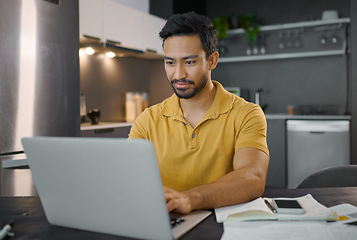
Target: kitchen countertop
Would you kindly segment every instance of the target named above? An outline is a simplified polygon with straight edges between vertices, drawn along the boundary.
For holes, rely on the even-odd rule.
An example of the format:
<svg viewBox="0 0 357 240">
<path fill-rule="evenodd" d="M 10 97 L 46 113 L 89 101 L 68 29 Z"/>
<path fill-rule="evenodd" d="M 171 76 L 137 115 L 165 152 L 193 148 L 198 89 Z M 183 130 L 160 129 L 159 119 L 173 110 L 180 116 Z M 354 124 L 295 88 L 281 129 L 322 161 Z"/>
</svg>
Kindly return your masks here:
<svg viewBox="0 0 357 240">
<path fill-rule="evenodd" d="M 267 120 L 282 120 L 286 119 L 287 120 L 291 119 L 312 120 L 350 120 L 352 116 L 346 115 L 298 115 L 278 114 L 267 114 L 265 115 Z M 81 123 L 81 131 L 93 130 L 100 129 L 111 128 L 128 127 L 132 126 L 133 122 L 99 122 L 99 124 L 92 125 L 92 124 L 88 122 L 86 123 Z"/>
<path fill-rule="evenodd" d="M 265 115 L 267 120 L 280 119 L 282 120 L 287 119 L 287 120 L 292 119 L 311 120 L 350 120 L 351 118 L 351 116 L 347 115 L 297 115 L 279 114 L 267 114 Z"/>
<path fill-rule="evenodd" d="M 110 128 L 127 127 L 132 126 L 133 123 L 131 122 L 99 122 L 99 124 L 92 125 L 92 124 L 88 122 L 89 123 L 81 123 L 81 131 L 92 130 L 101 129 Z"/>
</svg>

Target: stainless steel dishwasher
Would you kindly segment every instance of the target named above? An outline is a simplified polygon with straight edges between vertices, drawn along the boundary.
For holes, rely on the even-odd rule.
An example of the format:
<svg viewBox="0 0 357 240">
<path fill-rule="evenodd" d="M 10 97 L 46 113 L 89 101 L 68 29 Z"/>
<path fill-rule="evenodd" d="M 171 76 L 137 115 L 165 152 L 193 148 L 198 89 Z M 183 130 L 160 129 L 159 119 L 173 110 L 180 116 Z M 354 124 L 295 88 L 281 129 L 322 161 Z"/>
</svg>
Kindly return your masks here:
<svg viewBox="0 0 357 240">
<path fill-rule="evenodd" d="M 323 168 L 338 165 L 346 165 L 350 164 L 350 120 L 287 120 L 287 189 L 296 188 L 299 183 L 311 174 Z"/>
</svg>

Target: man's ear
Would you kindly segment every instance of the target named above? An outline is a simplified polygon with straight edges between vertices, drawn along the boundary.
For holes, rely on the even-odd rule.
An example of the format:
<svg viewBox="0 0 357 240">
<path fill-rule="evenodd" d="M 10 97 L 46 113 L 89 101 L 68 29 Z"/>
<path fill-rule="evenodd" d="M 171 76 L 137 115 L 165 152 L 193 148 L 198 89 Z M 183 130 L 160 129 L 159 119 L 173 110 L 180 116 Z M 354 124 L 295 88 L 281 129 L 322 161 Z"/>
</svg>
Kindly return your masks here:
<svg viewBox="0 0 357 240">
<path fill-rule="evenodd" d="M 214 52 L 210 55 L 208 59 L 209 65 L 209 69 L 211 70 L 215 69 L 218 63 L 219 53 L 216 51 Z"/>
</svg>

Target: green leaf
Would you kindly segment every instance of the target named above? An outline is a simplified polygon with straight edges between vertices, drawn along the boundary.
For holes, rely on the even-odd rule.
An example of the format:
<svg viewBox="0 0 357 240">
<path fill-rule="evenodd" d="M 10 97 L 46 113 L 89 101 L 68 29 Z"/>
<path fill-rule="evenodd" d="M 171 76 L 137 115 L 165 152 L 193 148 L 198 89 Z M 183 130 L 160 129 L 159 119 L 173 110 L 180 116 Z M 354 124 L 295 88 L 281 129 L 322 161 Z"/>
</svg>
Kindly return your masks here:
<svg viewBox="0 0 357 240">
<path fill-rule="evenodd" d="M 220 39 L 224 39 L 227 35 L 227 31 L 230 27 L 228 17 L 215 17 L 212 22 L 217 34 L 217 38 Z"/>
</svg>

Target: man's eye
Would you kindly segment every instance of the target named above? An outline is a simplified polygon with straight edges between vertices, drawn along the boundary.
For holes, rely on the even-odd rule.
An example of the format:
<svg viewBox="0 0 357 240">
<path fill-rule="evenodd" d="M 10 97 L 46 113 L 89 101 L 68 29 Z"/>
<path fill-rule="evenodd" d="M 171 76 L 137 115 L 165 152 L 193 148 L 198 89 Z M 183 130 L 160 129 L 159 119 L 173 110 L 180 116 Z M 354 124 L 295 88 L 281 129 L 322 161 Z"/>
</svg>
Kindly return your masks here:
<svg viewBox="0 0 357 240">
<path fill-rule="evenodd" d="M 166 61 L 166 65 L 174 65 L 174 62 L 172 61 Z"/>
<path fill-rule="evenodd" d="M 191 65 L 195 63 L 194 61 L 186 61 L 187 66 L 188 65 Z"/>
</svg>

